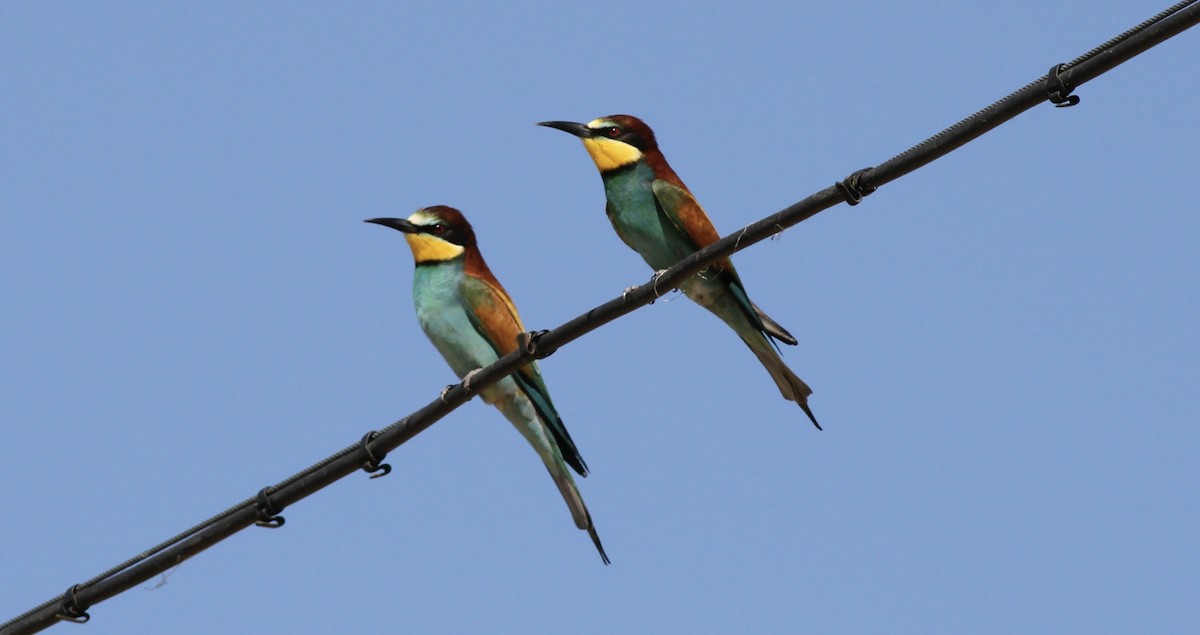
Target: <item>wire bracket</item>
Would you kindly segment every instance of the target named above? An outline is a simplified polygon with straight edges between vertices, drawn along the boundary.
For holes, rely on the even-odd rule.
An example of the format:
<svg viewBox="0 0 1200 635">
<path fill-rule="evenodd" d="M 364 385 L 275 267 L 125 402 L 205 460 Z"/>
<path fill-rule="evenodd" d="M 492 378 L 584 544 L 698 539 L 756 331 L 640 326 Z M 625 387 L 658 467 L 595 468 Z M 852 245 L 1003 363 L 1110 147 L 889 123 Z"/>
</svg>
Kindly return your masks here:
<svg viewBox="0 0 1200 635">
<path fill-rule="evenodd" d="M 361 467 L 364 471 L 371 474 L 370 479 L 380 478 L 389 474 L 392 469 L 390 465 L 382 462 L 386 457 L 386 453 L 377 456 L 370 448 L 370 442 L 379 435 L 379 432 L 374 430 L 365 434 L 361 441 L 359 449 L 364 458 Z"/>
<path fill-rule="evenodd" d="M 854 206 L 861 202 L 864 197 L 876 191 L 876 187 L 867 182 L 863 177 L 867 171 L 872 170 L 873 166 L 855 171 L 845 179 L 836 183 L 836 187 L 849 206 Z"/>
<path fill-rule="evenodd" d="M 523 332 L 518 335 L 518 347 L 535 359 L 543 359 L 554 353 L 558 349 L 548 347 L 544 348 L 539 346 L 538 342 L 540 338 L 550 332 L 547 330 L 539 330 L 537 331 Z"/>
<path fill-rule="evenodd" d="M 77 594 L 80 585 L 76 584 L 71 586 L 63 596 L 60 610 L 54 615 L 60 619 L 80 624 L 87 623 L 90 619 L 90 615 L 85 611 L 88 607 L 80 604 Z"/>
<path fill-rule="evenodd" d="M 1070 94 L 1074 88 L 1068 79 L 1064 79 L 1062 73 L 1069 70 L 1066 64 L 1054 64 L 1048 73 L 1045 84 L 1045 88 L 1049 101 L 1055 104 L 1057 108 L 1062 108 L 1077 105 L 1080 101 L 1080 97 Z"/>
<path fill-rule="evenodd" d="M 277 528 L 285 525 L 285 519 L 279 515 L 283 509 L 282 507 L 277 508 L 269 496 L 270 487 L 268 486 L 259 491 L 256 497 L 256 504 L 257 518 L 254 524 L 260 527 L 271 528 Z"/>
</svg>

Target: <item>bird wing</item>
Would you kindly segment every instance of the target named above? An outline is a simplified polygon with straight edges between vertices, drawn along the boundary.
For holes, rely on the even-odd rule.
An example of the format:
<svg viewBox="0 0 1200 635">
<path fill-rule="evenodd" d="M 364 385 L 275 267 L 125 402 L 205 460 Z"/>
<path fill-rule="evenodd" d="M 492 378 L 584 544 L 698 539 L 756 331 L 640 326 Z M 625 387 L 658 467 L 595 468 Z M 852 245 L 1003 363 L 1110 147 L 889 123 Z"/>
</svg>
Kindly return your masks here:
<svg viewBox="0 0 1200 635">
<path fill-rule="evenodd" d="M 696 251 L 719 239 L 719 235 L 707 215 L 689 191 L 672 182 L 657 178 L 652 185 L 659 212 L 686 238 L 693 243 Z M 714 276 L 727 284 L 751 324 L 756 328 L 776 336 L 764 323 L 763 315 L 750 300 L 730 260 L 727 256 L 710 265 L 709 272 L 701 272 L 706 277 Z M 785 342 L 792 337 L 780 328 L 781 334 L 787 336 L 778 338 Z"/>
<path fill-rule="evenodd" d="M 707 215 L 688 190 L 672 182 L 662 179 L 655 179 L 652 184 L 652 189 L 656 199 L 660 213 L 688 240 L 693 244 L 694 250 L 698 250 L 718 240 L 720 236 Z M 733 272 L 733 266 L 727 257 L 716 262 L 713 265 Z"/>
<path fill-rule="evenodd" d="M 465 275 L 460 286 L 460 298 L 466 305 L 466 312 L 477 332 L 486 339 L 499 356 L 503 356 L 517 349 L 518 336 L 525 330 L 515 307 L 510 298 L 501 285 L 491 276 L 487 278 Z M 565 461 L 582 476 L 586 476 L 588 469 L 549 397 L 549 393 L 536 363 L 531 362 L 512 375 L 518 386 L 532 402 L 540 417 L 555 439 Z"/>
</svg>

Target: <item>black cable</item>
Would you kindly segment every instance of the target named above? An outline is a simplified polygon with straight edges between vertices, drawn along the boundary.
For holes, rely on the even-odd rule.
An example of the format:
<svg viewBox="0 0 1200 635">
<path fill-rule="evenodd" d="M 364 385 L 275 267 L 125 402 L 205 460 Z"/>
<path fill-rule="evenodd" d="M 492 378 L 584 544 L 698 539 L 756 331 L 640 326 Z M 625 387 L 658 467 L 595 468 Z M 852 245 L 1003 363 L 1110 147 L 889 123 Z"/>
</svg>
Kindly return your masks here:
<svg viewBox="0 0 1200 635">
<path fill-rule="evenodd" d="M 860 180 L 877 188 L 942 156 L 1055 95 L 1046 90 L 1046 78 L 1039 78 L 878 166 L 865 170 Z M 1185 0 L 1178 3 L 1067 63 L 1053 67 L 1068 89 L 1089 81 L 1149 48 L 1195 25 L 1197 21 L 1196 0 Z"/>
<path fill-rule="evenodd" d="M 541 359 L 583 335 L 660 297 L 660 289 L 672 289 L 720 258 L 744 249 L 839 203 L 856 204 L 879 187 L 924 166 L 1042 102 L 1068 103 L 1071 90 L 1200 22 L 1200 5 L 1188 0 L 1175 5 L 1066 64 L 1056 64 L 1047 77 L 1040 78 L 878 166 L 859 170 L 843 180 L 713 243 L 645 283 L 552 330 L 527 334 L 518 349 L 472 376 L 470 394 L 463 383 L 453 385 L 426 406 L 380 431 L 367 433 L 362 440 L 238 504 L 83 583 L 71 586 L 68 591 L 0 625 L 0 635 L 13 635 L 38 632 L 61 620 L 87 622 L 87 608 L 156 576 L 255 522 L 277 527 L 283 524 L 279 511 L 357 470 L 388 473 L 380 461 L 391 451 L 424 430 L 482 390 L 535 359 Z"/>
</svg>

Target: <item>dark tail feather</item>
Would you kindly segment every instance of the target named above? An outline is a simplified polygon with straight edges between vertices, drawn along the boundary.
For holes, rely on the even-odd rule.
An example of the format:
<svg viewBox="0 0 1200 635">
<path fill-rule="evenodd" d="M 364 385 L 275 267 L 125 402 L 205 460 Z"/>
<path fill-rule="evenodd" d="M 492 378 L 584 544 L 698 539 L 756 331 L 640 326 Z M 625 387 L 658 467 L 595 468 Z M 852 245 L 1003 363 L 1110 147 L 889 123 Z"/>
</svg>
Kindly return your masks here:
<svg viewBox="0 0 1200 635">
<path fill-rule="evenodd" d="M 763 326 L 765 333 L 776 340 L 788 345 L 797 345 L 799 341 L 784 328 L 768 316 L 756 305 L 751 302 L 751 305 L 757 315 Z"/>
<path fill-rule="evenodd" d="M 576 526 L 580 529 L 586 530 L 606 566 L 610 562 L 599 538 L 589 512 L 569 472 L 562 468 L 562 464 L 556 469 L 546 464 L 567 505 L 571 511 Z"/>
<path fill-rule="evenodd" d="M 798 402 L 798 404 L 809 418 L 814 425 L 818 430 L 823 430 L 822 426 L 818 422 L 813 413 L 807 404 L 807 400 L 806 398 L 803 400 Z"/>
<path fill-rule="evenodd" d="M 604 549 L 593 524 L 589 513 L 587 517 L 587 531 L 601 557 L 604 564 L 609 565 L 610 561 Z"/>
<path fill-rule="evenodd" d="M 523 372 L 518 372 L 512 376 L 530 400 L 539 416 L 552 435 L 559 448 L 564 461 L 569 465 L 582 477 L 586 477 L 589 472 L 588 468 L 561 418 L 549 400 L 543 389 L 539 389 Z"/>
</svg>

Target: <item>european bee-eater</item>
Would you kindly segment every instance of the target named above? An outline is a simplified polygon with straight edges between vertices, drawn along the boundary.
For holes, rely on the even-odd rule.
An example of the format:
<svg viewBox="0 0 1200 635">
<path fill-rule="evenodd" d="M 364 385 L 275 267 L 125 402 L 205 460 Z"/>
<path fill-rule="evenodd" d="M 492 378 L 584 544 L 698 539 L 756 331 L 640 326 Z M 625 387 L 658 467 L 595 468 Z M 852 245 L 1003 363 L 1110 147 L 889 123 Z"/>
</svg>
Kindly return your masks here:
<svg viewBox="0 0 1200 635">
<path fill-rule="evenodd" d="M 601 174 L 607 200 L 606 212 L 618 236 L 655 270 L 668 269 L 692 253 L 719 239 L 719 235 L 707 215 L 661 153 L 652 130 L 638 118 L 628 115 L 613 115 L 593 120 L 587 124 L 559 121 L 542 122 L 538 124 L 567 132 L 579 138 Z M 716 315 L 734 330 L 754 353 L 773 378 L 784 398 L 798 403 L 817 428 L 822 428 L 806 403 L 812 389 L 786 366 L 770 338 L 791 345 L 798 343 L 794 337 L 764 313 L 750 300 L 740 279 L 729 258 L 723 258 L 679 286 L 685 295 Z"/>
<path fill-rule="evenodd" d="M 421 209 L 407 218 L 374 218 L 366 221 L 403 231 L 415 259 L 413 293 L 418 323 L 458 377 L 469 380 L 470 374 L 518 348 L 517 336 L 525 331 L 512 300 L 487 266 L 477 246 L 473 228 L 459 211 L 442 205 Z M 531 363 L 481 392 L 484 401 L 498 408 L 539 454 L 568 506 L 578 528 L 588 531 L 605 564 L 609 563 L 586 506 L 567 465 L 584 477 L 588 470 L 552 402 L 536 362 Z"/>
</svg>

